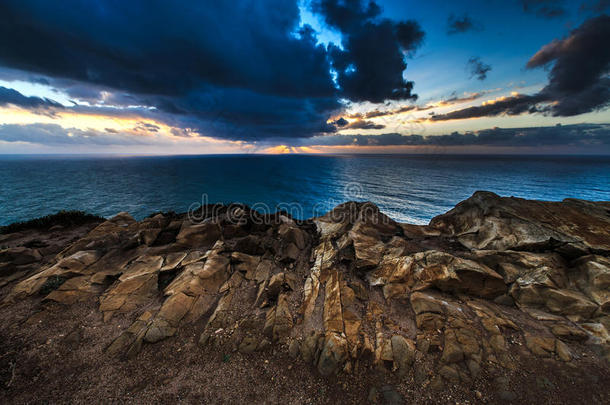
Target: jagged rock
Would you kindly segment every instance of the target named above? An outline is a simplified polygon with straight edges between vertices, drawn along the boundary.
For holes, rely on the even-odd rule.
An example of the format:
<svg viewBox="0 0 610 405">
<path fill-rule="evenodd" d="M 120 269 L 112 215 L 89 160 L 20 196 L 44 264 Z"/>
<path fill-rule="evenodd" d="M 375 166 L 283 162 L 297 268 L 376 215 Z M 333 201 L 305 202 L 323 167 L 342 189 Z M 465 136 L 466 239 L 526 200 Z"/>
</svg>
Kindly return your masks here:
<svg viewBox="0 0 610 405">
<path fill-rule="evenodd" d="M 575 251 L 601 251 L 610 252 L 610 218 L 607 214 L 607 206 L 597 203 L 573 199 L 567 199 L 561 202 L 548 202 L 528 200 L 517 198 L 502 198 L 493 193 L 479 191 L 467 200 L 462 202 L 449 212 L 433 219 L 429 226 L 446 234 L 458 237 L 459 241 L 467 247 L 475 249 L 512 250 L 544 248 L 573 243 Z M 577 245 L 582 245 L 582 249 L 575 249 Z"/>
<path fill-rule="evenodd" d="M 418 328 L 424 330 L 437 330 L 443 327 L 445 318 L 443 305 L 445 304 L 443 300 L 428 292 L 413 292 L 410 297 L 411 306 L 415 312 L 416 322 Z"/>
<path fill-rule="evenodd" d="M 306 245 L 305 244 L 306 237 L 304 232 L 293 223 L 284 223 L 279 227 L 278 234 L 283 240 L 292 243 L 300 250 L 304 249 Z"/>
<path fill-rule="evenodd" d="M 416 289 L 421 289 L 433 286 L 444 291 L 463 292 L 488 298 L 494 298 L 504 293 L 507 289 L 502 277 L 487 266 L 479 264 L 473 261 L 459 258 L 446 253 L 435 251 L 416 253 L 413 257 L 414 264 L 410 283 Z"/>
<path fill-rule="evenodd" d="M 248 219 L 248 207 L 221 208 L 216 215 L 202 207 L 202 223 L 191 223 L 184 215 L 157 216 L 138 222 L 124 213 L 86 229 L 72 242 L 66 242 L 57 255 L 27 248 L 11 248 L 0 253 L 0 290 L 4 299 L 0 311 L 10 315 L 11 305 L 27 298 L 34 310 L 19 327 L 32 328 L 45 320 L 47 313 L 55 308 L 99 302 L 94 314 L 77 321 L 88 325 L 95 322 L 115 334 L 105 351 L 109 355 L 133 359 L 145 345 L 164 345 L 168 339 L 179 347 L 198 344 L 205 353 L 241 352 L 248 361 L 262 355 L 271 362 L 278 353 L 289 354 L 294 368 L 305 364 L 321 375 L 345 374 L 340 380 L 374 373 L 378 376 L 394 371 L 399 379 L 412 374 L 418 388 L 443 391 L 457 384 L 470 387 L 481 376 L 501 377 L 494 397 L 518 398 L 510 380 L 516 370 L 543 362 L 573 376 L 584 363 L 588 373 L 606 373 L 610 356 L 609 269 L 606 211 L 610 205 L 570 200 L 560 203 L 531 202 L 478 193 L 452 211 L 433 220 L 430 226 L 397 224 L 369 203 L 344 203 L 321 218 L 297 222 L 279 213 L 257 224 Z M 91 333 L 83 332 L 71 341 L 94 346 Z"/>
<path fill-rule="evenodd" d="M 551 330 L 554 335 L 558 338 L 577 341 L 583 341 L 587 339 L 589 335 L 583 329 L 573 325 L 563 322 L 562 323 L 558 323 L 552 326 Z"/>
<path fill-rule="evenodd" d="M 53 291 L 45 297 L 45 300 L 49 300 L 65 304 L 72 304 L 85 300 L 94 292 L 88 276 L 83 276 L 71 278 L 62 283 L 57 289 Z"/>
<path fill-rule="evenodd" d="M 540 357 L 550 357 L 555 350 L 555 338 L 549 337 L 536 336 L 526 333 L 525 336 L 525 341 L 526 345 L 531 352 Z"/>
<path fill-rule="evenodd" d="M 338 333 L 343 333 L 344 329 L 343 318 L 343 314 L 341 300 L 340 283 L 339 274 L 336 270 L 331 272 L 330 277 L 326 284 L 324 307 L 324 327 L 326 331 Z"/>
<path fill-rule="evenodd" d="M 276 274 L 271 277 L 267 286 L 267 293 L 268 297 L 275 299 L 280 293 L 284 287 L 284 286 L 288 286 L 286 282 L 285 273 L 281 272 Z"/>
<path fill-rule="evenodd" d="M 245 235 L 245 236 L 231 240 L 230 242 L 227 242 L 229 248 L 235 252 L 238 252 L 250 255 L 262 255 L 265 251 L 263 246 L 263 242 L 261 238 L 255 235 Z"/>
<path fill-rule="evenodd" d="M 171 253 L 166 256 L 164 261 L 163 263 L 163 267 L 159 270 L 162 271 L 169 271 L 174 269 L 179 266 L 183 259 L 187 256 L 187 252 L 178 252 L 174 253 Z"/>
<path fill-rule="evenodd" d="M 213 221 L 207 220 L 200 224 L 194 224 L 189 221 L 184 222 L 176 238 L 176 243 L 187 247 L 207 249 L 214 245 L 214 243 L 221 237 L 221 230 L 218 224 Z"/>
<path fill-rule="evenodd" d="M 355 253 L 355 264 L 358 269 L 369 269 L 378 265 L 382 259 L 385 247 L 383 243 L 376 238 L 362 234 L 359 234 L 353 231 L 350 231 L 350 236 L 353 241 L 353 245 Z"/>
<path fill-rule="evenodd" d="M 567 268 L 567 264 L 566 260 L 556 253 L 535 253 L 523 251 L 516 251 L 481 250 L 473 252 L 473 260 L 481 262 L 493 269 L 499 274 L 503 276 L 505 283 L 510 284 L 522 277 L 531 277 L 534 273 L 536 278 L 548 280 L 551 279 L 560 284 L 559 287 L 564 287 L 567 280 L 566 274 Z"/>
<path fill-rule="evenodd" d="M 394 335 L 391 339 L 391 343 L 394 365 L 398 370 L 400 375 L 404 376 L 413 363 L 415 359 L 415 345 L 412 341 L 407 339 L 402 336 L 398 335 Z"/>
<path fill-rule="evenodd" d="M 160 318 L 156 318 L 148 328 L 143 338 L 143 340 L 149 343 L 154 343 L 174 335 L 176 331 L 176 328 L 172 327 L 169 321 Z"/>
<path fill-rule="evenodd" d="M 345 361 L 347 357 L 347 342 L 342 336 L 336 333 L 330 333 L 324 340 L 322 351 L 321 351 L 318 363 L 318 370 L 324 377 L 338 372 Z"/>
<path fill-rule="evenodd" d="M 310 364 L 314 364 L 318 362 L 320 348 L 322 344 L 324 337 L 321 333 L 316 331 L 312 331 L 311 334 L 305 337 L 300 345 L 300 351 L 303 361 Z"/>
<path fill-rule="evenodd" d="M 124 354 L 128 356 L 137 354 L 139 352 L 144 334 L 146 333 L 146 329 L 149 321 L 152 317 L 151 313 L 147 311 L 140 316 L 127 330 L 111 343 L 111 345 L 105 350 L 109 355 L 114 356 Z"/>
<path fill-rule="evenodd" d="M 15 285 L 13 289 L 6 299 L 8 301 L 20 298 L 40 292 L 43 287 L 52 278 L 65 280 L 76 276 L 83 275 L 86 268 L 97 260 L 100 255 L 98 251 L 92 250 L 86 251 L 79 251 L 61 259 L 57 263 L 22 281 Z M 83 285 L 83 279 L 79 279 L 79 284 L 70 284 L 82 291 L 88 287 Z M 72 299 L 66 303 L 74 303 Z"/>
<path fill-rule="evenodd" d="M 42 256 L 37 249 L 32 249 L 25 247 L 13 247 L 9 248 L 0 250 L 0 263 L 10 263 L 15 266 L 33 263 L 41 260 Z"/>
<path fill-rule="evenodd" d="M 567 362 L 571 360 L 572 359 L 572 355 L 567 345 L 560 340 L 556 338 L 555 345 L 555 351 L 561 360 Z"/>
<path fill-rule="evenodd" d="M 598 309 L 598 305 L 591 301 L 583 294 L 575 290 L 559 289 L 538 282 L 534 279 L 529 277 L 518 279 L 511 288 L 510 293 L 518 305 L 523 307 L 544 308 L 550 312 L 573 317 L 576 319 L 589 319 L 594 313 Z"/>
<path fill-rule="evenodd" d="M 300 253 L 300 251 L 298 247 L 293 243 L 288 243 L 282 250 L 282 256 L 281 260 L 285 262 L 293 262 L 297 260 Z"/>
<path fill-rule="evenodd" d="M 610 335 L 607 330 L 605 326 L 601 323 L 583 323 L 579 325 L 584 329 L 589 332 L 590 336 L 593 338 L 596 343 L 604 344 L 610 342 Z"/>
<path fill-rule="evenodd" d="M 287 295 L 281 293 L 278 298 L 277 305 L 271 308 L 267 313 L 264 328 L 264 333 L 268 336 L 272 337 L 274 341 L 278 341 L 286 337 L 290 331 L 293 325 L 293 320 L 287 300 Z"/>
<path fill-rule="evenodd" d="M 574 271 L 570 272 L 570 276 L 574 279 L 577 286 L 594 302 L 600 307 L 600 311 L 606 314 L 610 314 L 610 259 L 597 255 L 583 256 L 573 263 Z"/>
</svg>

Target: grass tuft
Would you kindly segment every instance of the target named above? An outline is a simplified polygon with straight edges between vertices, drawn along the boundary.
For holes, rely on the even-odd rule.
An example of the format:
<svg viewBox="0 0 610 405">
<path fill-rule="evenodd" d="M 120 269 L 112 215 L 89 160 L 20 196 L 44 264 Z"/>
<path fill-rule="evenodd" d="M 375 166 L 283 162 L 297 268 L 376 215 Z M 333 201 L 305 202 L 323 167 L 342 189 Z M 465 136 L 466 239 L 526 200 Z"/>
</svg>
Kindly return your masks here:
<svg viewBox="0 0 610 405">
<path fill-rule="evenodd" d="M 45 296 L 49 294 L 59 288 L 66 280 L 65 278 L 57 275 L 56 275 L 49 277 L 42 286 L 39 291 L 41 295 Z"/>
<path fill-rule="evenodd" d="M 95 222 L 106 221 L 103 217 L 86 213 L 82 211 L 68 211 L 62 210 L 55 214 L 45 216 L 27 221 L 17 222 L 4 226 L 0 227 L 0 234 L 7 234 L 25 230 L 33 229 L 42 230 L 51 228 L 52 226 L 59 225 L 66 227 L 75 226 Z"/>
</svg>

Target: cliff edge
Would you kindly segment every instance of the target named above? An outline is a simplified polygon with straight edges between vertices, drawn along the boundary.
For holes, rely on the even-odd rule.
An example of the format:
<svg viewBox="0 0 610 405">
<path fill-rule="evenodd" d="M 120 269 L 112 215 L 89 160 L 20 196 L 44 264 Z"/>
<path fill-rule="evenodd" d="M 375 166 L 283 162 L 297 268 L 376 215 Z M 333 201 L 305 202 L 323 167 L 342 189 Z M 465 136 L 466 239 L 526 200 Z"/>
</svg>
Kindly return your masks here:
<svg viewBox="0 0 610 405">
<path fill-rule="evenodd" d="M 12 402 L 66 401 L 84 402 L 93 398 L 114 402 L 167 401 L 205 402 L 304 403 L 344 402 L 357 403 L 485 403 L 501 401 L 519 403 L 610 403 L 610 203 L 569 199 L 556 203 L 500 197 L 490 192 L 478 192 L 426 226 L 396 223 L 370 203 L 346 202 L 321 217 L 299 222 L 283 212 L 265 216 L 242 205 L 206 205 L 192 215 L 167 213 L 137 221 L 124 212 L 108 220 L 28 229 L 0 235 L 0 342 L 0 399 Z"/>
</svg>

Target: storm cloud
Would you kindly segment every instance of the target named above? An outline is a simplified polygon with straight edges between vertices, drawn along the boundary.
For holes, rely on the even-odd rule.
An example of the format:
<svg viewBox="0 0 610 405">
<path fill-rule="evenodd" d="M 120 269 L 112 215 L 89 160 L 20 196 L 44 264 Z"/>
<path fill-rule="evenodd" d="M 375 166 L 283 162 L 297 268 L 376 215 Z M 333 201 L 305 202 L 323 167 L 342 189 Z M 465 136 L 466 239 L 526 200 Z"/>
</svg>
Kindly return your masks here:
<svg viewBox="0 0 610 405">
<path fill-rule="evenodd" d="M 549 82 L 539 93 L 531 95 L 516 95 L 489 103 L 430 117 L 432 121 L 485 117 L 501 115 L 517 115 L 527 112 L 533 113 L 537 112 L 559 117 L 573 116 L 607 108 L 610 104 L 610 47 L 606 46 L 607 39 L 610 38 L 610 16 L 602 15 L 585 21 L 580 27 L 574 29 L 565 39 L 555 40 L 541 48 L 528 62 L 526 66 L 529 69 L 552 66 L 549 73 Z"/>
<path fill-rule="evenodd" d="M 610 47 L 606 46 L 610 35 L 610 16 L 603 15 L 588 20 L 575 30 L 565 39 L 553 41 L 539 50 L 527 63 L 528 68 L 546 67 L 553 63 L 549 76 L 549 84 L 540 92 L 541 96 L 556 103 L 550 107 L 551 113 L 556 116 L 571 116 L 601 109 L 607 107 L 610 102 L 610 79 L 607 75 L 610 71 Z"/>
<path fill-rule="evenodd" d="M 413 52 L 422 44 L 424 33 L 417 22 L 410 20 L 397 22 L 384 18 L 380 18 L 381 9 L 377 3 L 358 0 L 314 0 L 312 7 L 314 11 L 322 15 L 327 25 L 343 33 L 342 49 L 333 43 L 329 47 L 329 54 L 333 69 L 336 71 L 338 85 L 343 96 L 352 101 L 382 102 L 388 100 L 396 100 L 417 99 L 413 92 L 413 82 L 403 79 L 403 72 L 407 67 L 404 55 Z"/>
<path fill-rule="evenodd" d="M 304 137 L 336 131 L 335 127 L 326 123 L 327 119 L 343 107 L 342 99 L 373 102 L 414 98 L 412 82 L 404 80 L 405 55 L 420 46 L 424 33 L 415 21 L 396 22 L 378 17 L 382 9 L 374 2 L 350 1 L 315 1 L 313 7 L 327 23 L 339 31 L 343 39 L 342 47 L 331 44 L 328 48 L 318 42 L 317 35 L 309 25 L 300 26 L 300 13 L 297 0 L 238 0 L 230 2 L 164 2 L 137 0 L 127 2 L 75 0 L 65 0 L 60 7 L 55 3 L 32 0 L 7 0 L 0 3 L 0 66 L 40 77 L 76 99 L 96 104 L 103 95 L 105 103 L 154 107 L 162 114 L 182 116 L 191 126 L 210 136 L 234 139 L 254 140 L 277 136 Z M 337 73 L 336 83 L 331 74 L 333 68 Z"/>
</svg>

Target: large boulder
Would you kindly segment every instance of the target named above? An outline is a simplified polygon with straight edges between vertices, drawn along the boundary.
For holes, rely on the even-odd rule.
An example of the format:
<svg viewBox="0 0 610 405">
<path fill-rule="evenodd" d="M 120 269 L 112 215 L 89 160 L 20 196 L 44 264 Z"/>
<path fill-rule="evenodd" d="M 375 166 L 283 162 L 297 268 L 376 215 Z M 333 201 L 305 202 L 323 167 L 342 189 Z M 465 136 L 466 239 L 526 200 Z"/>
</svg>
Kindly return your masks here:
<svg viewBox="0 0 610 405">
<path fill-rule="evenodd" d="M 457 237 L 462 244 L 473 249 L 513 250 L 524 249 L 542 249 L 560 245 L 567 256 L 580 256 L 587 252 L 610 252 L 610 218 L 608 214 L 610 203 L 604 202 L 593 202 L 571 199 L 567 199 L 561 202 L 551 202 L 527 200 L 513 197 L 500 197 L 493 193 L 479 191 L 447 213 L 436 217 L 430 223 L 430 227 L 438 230 L 445 234 Z"/>
</svg>

